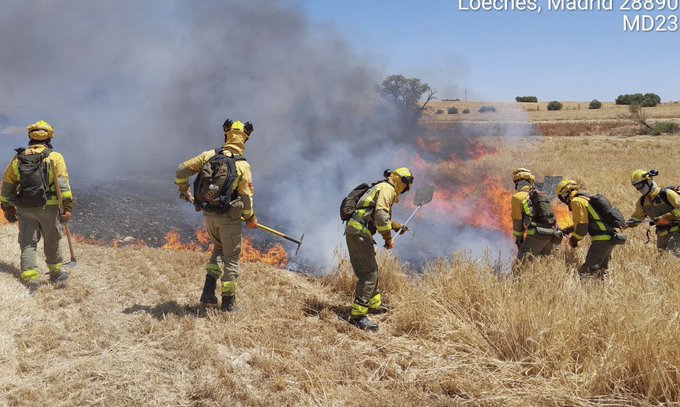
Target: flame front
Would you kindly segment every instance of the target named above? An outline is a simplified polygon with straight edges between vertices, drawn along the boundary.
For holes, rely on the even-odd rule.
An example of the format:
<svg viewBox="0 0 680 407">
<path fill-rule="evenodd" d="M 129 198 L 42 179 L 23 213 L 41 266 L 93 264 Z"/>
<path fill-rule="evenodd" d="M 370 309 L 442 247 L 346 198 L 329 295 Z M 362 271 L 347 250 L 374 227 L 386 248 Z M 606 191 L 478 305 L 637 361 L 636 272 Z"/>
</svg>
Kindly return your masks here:
<svg viewBox="0 0 680 407">
<path fill-rule="evenodd" d="M 275 267 L 281 268 L 286 266 L 288 262 L 287 253 L 281 244 L 276 244 L 265 252 L 259 250 L 254 247 L 251 239 L 247 236 L 243 236 L 241 248 L 241 256 L 240 260 L 246 262 L 259 262 L 269 264 Z M 208 231 L 204 227 L 196 230 L 195 235 L 196 241 L 185 243 L 181 242 L 180 235 L 177 230 L 168 231 L 165 235 L 165 239 L 166 243 L 161 248 L 165 250 L 183 250 L 207 252 L 212 250 L 213 248 Z"/>
</svg>

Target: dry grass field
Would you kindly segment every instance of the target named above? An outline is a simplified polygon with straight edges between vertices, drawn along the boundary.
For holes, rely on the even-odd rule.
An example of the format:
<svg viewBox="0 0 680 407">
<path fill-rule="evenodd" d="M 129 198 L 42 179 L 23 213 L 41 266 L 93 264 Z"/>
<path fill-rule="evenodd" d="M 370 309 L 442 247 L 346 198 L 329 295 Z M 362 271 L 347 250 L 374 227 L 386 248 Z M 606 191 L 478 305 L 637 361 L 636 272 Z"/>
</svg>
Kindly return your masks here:
<svg viewBox="0 0 680 407">
<path fill-rule="evenodd" d="M 610 277 L 603 283 L 579 281 L 573 271 L 585 254 L 587 241 L 574 251 L 564 246 L 552 257 L 531 264 L 518 280 L 494 275 L 490 263 L 458 257 L 436 261 L 426 267 L 423 278 L 408 274 L 394 257 L 380 254 L 382 292 L 394 311 L 376 318 L 382 330 L 373 334 L 358 331 L 345 322 L 354 280 L 347 261 L 341 259 L 335 271 L 323 279 L 308 277 L 260 264 L 245 264 L 239 286 L 240 312 L 228 316 L 196 307 L 203 278 L 203 253 L 141 248 L 118 249 L 82 244 L 78 246 L 79 263 L 65 289 L 44 285 L 32 296 L 18 282 L 18 250 L 14 225 L 0 227 L 0 405 L 99 406 L 277 406 L 281 405 L 362 406 L 412 405 L 417 406 L 482 405 L 499 406 L 643 406 L 680 403 L 680 259 L 656 254 L 653 244 L 644 244 L 645 227 L 628 231 L 629 243 L 615 250 Z M 659 168 L 659 183 L 680 184 L 680 170 L 675 157 L 676 137 L 563 137 L 483 141 L 499 146 L 499 152 L 461 165 L 507 179 L 514 167 L 526 166 L 540 175 L 562 175 L 583 181 L 591 191 L 604 193 L 628 216 L 638 196 L 627 180 L 633 168 Z M 460 170 L 451 165 L 442 168 L 443 175 Z"/>
</svg>

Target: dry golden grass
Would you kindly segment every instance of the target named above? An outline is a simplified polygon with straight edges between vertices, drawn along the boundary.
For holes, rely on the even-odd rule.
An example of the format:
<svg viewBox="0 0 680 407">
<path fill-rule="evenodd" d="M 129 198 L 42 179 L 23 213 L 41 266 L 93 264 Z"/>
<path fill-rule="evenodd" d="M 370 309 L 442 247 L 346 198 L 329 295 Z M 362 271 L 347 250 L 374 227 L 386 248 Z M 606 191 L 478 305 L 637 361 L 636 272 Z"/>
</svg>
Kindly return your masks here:
<svg viewBox="0 0 680 407">
<path fill-rule="evenodd" d="M 615 251 L 610 278 L 603 283 L 580 282 L 574 275 L 573 257 L 582 259 L 586 248 L 562 249 L 553 257 L 533 263 L 517 280 L 495 276 L 489 263 L 458 258 L 430 263 L 423 277 L 408 274 L 394 257 L 380 253 L 380 285 L 394 311 L 376 318 L 382 330 L 374 335 L 356 330 L 345 322 L 354 281 L 348 262 L 341 260 L 336 270 L 325 278 L 307 277 L 257 264 L 245 264 L 239 286 L 240 312 L 229 316 L 195 307 L 202 283 L 204 255 L 194 252 L 176 252 L 157 249 L 117 249 L 79 244 L 79 267 L 73 270 L 67 288 L 57 289 L 45 284 L 31 297 L 17 280 L 18 256 L 15 226 L 0 228 L 0 386 L 0 405 L 177 405 L 181 406 L 272 405 L 441 405 L 545 406 L 648 405 L 680 402 L 680 259 L 656 255 L 653 245 L 643 245 L 644 228 L 629 231 L 630 242 Z M 507 142 L 489 140 L 503 147 L 500 153 L 466 165 L 506 178 L 514 167 L 527 166 L 539 174 L 568 176 L 584 181 L 593 192 L 603 192 L 628 215 L 637 197 L 626 178 L 632 169 L 655 167 L 661 171 L 659 182 L 680 182 L 680 172 L 674 156 L 676 141 L 673 137 L 594 138 L 545 138 Z"/>
<path fill-rule="evenodd" d="M 601 109 L 588 109 L 589 102 L 561 102 L 564 109 L 557 111 L 547 111 L 548 102 L 530 103 L 496 102 L 480 102 L 462 101 L 458 102 L 446 101 L 435 101 L 429 103 L 425 115 L 426 120 L 444 121 L 476 120 L 489 121 L 526 120 L 533 122 L 558 121 L 619 120 L 628 116 L 628 106 L 616 104 L 612 102 L 603 102 Z M 653 108 L 644 108 L 646 115 L 651 119 L 680 119 L 680 103 L 665 103 Z M 480 106 L 493 106 L 497 108 L 497 113 L 478 113 Z M 447 107 L 455 106 L 460 110 L 458 114 L 447 114 Z M 463 114 L 462 111 L 467 108 L 471 110 L 469 114 Z M 444 110 L 444 114 L 436 114 L 436 110 Z"/>
</svg>

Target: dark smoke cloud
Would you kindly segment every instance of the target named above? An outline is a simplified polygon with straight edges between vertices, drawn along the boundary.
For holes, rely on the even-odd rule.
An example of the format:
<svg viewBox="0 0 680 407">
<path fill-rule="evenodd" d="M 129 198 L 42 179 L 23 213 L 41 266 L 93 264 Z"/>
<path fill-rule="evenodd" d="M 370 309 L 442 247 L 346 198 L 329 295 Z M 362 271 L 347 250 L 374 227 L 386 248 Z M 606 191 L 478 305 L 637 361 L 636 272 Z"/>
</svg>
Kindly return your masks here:
<svg viewBox="0 0 680 407">
<path fill-rule="evenodd" d="M 124 183 L 131 175 L 167 186 L 167 197 L 174 193 L 174 168 L 184 159 L 222 144 L 221 124 L 226 117 L 254 122 L 255 130 L 245 153 L 253 168 L 256 193 L 255 206 L 261 222 L 285 229 L 294 235 L 307 231 L 302 253 L 305 262 L 325 269 L 332 265 L 334 248 L 344 246 L 337 208 L 344 194 L 360 182 L 380 179 L 383 168 L 404 166 L 404 151 L 408 152 L 418 136 L 400 132 L 399 115 L 388 105 L 377 98 L 374 88 L 389 73 L 357 56 L 336 32 L 309 25 L 295 3 L 271 0 L 223 1 L 120 0 L 115 2 L 0 0 L 0 88 L 3 129 L 18 129 L 40 118 L 56 126 L 55 148 L 63 152 L 69 162 L 76 196 L 79 181 Z M 445 240 L 435 254 L 448 254 L 462 243 L 451 243 L 441 236 L 452 236 L 448 228 L 441 228 L 441 234 L 416 246 L 433 248 Z M 24 143 L 25 135 L 12 133 L 11 141 Z M 186 217 L 199 221 L 191 208 L 184 206 Z M 3 149 L 3 161 L 8 161 L 12 152 Z M 153 205 L 153 201 L 136 204 Z"/>
</svg>

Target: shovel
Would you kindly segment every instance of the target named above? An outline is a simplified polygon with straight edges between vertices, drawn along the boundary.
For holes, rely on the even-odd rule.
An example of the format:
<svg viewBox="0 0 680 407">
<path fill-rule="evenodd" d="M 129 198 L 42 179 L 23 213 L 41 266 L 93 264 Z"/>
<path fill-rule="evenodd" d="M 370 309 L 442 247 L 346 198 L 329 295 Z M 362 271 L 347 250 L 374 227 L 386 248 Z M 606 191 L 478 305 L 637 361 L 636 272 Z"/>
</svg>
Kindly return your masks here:
<svg viewBox="0 0 680 407">
<path fill-rule="evenodd" d="M 434 186 L 430 186 L 417 189 L 415 193 L 414 202 L 413 204 L 417 207 L 416 208 L 406 221 L 402 226 L 406 226 L 408 223 L 422 207 L 431 201 L 433 197 Z M 395 241 L 400 235 L 399 233 L 394 236 L 393 241 Z"/>
<path fill-rule="evenodd" d="M 58 180 L 56 174 L 56 169 L 55 162 L 51 160 L 50 162 L 51 172 L 52 170 L 53 181 L 59 205 L 60 213 L 62 214 L 65 212 L 63 202 L 63 200 Z M 64 232 L 67 238 L 70 254 L 70 262 L 63 265 L 66 267 L 73 268 L 77 266 L 76 258 L 74 252 L 70 231 L 68 225 L 68 223 L 64 223 L 63 226 Z"/>
</svg>

